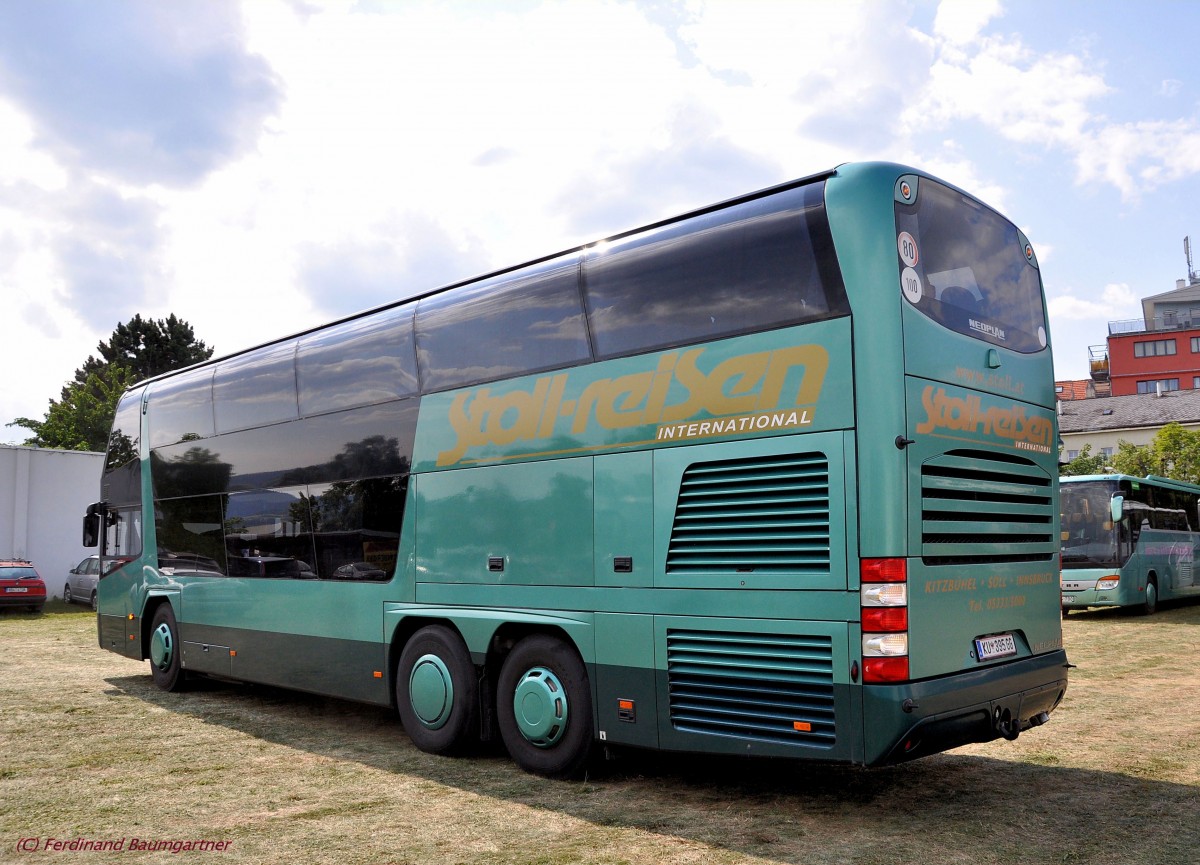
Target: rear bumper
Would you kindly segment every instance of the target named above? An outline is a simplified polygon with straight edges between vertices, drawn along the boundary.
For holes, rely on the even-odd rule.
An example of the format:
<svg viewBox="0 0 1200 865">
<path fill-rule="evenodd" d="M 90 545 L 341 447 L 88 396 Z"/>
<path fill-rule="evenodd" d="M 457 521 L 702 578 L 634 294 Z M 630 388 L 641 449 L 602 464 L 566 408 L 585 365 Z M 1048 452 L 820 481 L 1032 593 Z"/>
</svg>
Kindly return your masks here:
<svg viewBox="0 0 1200 865">
<path fill-rule="evenodd" d="M 27 593 L 0 593 L 0 607 L 19 607 L 40 606 L 46 604 L 47 596 L 45 591 L 38 593 L 31 592 Z"/>
<path fill-rule="evenodd" d="M 901 762 L 975 742 L 986 742 L 1003 736 L 1014 739 L 1018 733 L 1041 724 L 1061 702 L 1067 686 L 1067 656 L 1062 650 L 1043 655 L 935 679 L 892 686 L 867 686 L 863 687 L 866 728 L 866 764 L 879 765 Z"/>
</svg>

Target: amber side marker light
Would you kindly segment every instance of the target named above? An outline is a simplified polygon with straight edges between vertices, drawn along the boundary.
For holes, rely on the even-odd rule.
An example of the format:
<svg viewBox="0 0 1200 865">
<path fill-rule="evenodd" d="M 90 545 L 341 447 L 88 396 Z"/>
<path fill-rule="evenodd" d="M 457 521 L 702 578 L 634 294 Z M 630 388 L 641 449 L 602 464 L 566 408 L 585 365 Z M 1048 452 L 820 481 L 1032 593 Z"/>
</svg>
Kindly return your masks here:
<svg viewBox="0 0 1200 865">
<path fill-rule="evenodd" d="M 868 558 L 860 561 L 860 606 L 862 633 L 863 679 L 864 684 L 901 682 L 909 679 L 908 609 L 907 562 L 905 558 Z"/>
</svg>

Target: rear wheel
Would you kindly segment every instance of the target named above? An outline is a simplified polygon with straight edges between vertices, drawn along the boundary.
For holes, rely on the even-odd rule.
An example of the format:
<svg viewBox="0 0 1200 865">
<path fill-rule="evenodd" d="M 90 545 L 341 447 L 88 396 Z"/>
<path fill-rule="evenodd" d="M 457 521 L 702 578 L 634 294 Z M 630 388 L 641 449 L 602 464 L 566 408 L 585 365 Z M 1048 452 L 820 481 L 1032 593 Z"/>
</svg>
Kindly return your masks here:
<svg viewBox="0 0 1200 865">
<path fill-rule="evenodd" d="M 586 765 L 593 747 L 592 702 L 586 667 L 572 646 L 557 638 L 546 635 L 533 635 L 519 642 L 502 664 L 497 691 L 497 719 L 502 738 L 513 760 L 525 771 L 553 778 L 575 777 Z"/>
<path fill-rule="evenodd" d="M 401 655 L 396 676 L 396 695 L 398 711 L 406 731 L 418 749 L 429 753 L 444 754 L 459 752 L 478 741 L 479 719 L 477 676 L 469 651 L 457 633 L 443 626 L 432 625 L 419 630 L 407 643 Z"/>
<path fill-rule="evenodd" d="M 91 607 L 93 611 L 98 610 L 98 604 L 97 591 L 93 590 L 91 594 Z"/>
<path fill-rule="evenodd" d="M 156 609 L 151 623 L 150 644 L 149 649 L 151 673 L 154 683 L 163 691 L 178 691 L 184 688 L 186 674 L 181 668 L 181 646 L 178 636 L 178 626 L 170 603 L 164 602 Z"/>
</svg>

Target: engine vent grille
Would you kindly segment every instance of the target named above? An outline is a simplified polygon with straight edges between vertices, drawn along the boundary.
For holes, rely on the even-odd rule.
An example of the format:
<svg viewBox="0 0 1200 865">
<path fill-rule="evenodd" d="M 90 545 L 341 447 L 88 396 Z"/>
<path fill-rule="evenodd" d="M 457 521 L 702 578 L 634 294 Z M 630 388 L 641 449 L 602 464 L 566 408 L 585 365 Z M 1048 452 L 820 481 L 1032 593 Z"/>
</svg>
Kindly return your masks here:
<svg viewBox="0 0 1200 865">
<path fill-rule="evenodd" d="M 830 569 L 829 482 L 827 457 L 819 452 L 703 463 L 690 466 L 682 476 L 666 563 L 666 572 L 826 574 Z"/>
<path fill-rule="evenodd" d="M 671 630 L 667 634 L 667 664 L 671 722 L 677 730 L 831 748 L 835 742 L 835 712 L 833 678 L 832 639 L 827 636 L 787 635 Z"/>
<path fill-rule="evenodd" d="M 952 450 L 924 464 L 921 470 L 922 558 L 928 564 L 990 563 L 1028 561 L 1050 561 L 1057 552 L 1053 532 L 1053 480 L 1040 467 L 1021 457 L 971 450 Z"/>
</svg>

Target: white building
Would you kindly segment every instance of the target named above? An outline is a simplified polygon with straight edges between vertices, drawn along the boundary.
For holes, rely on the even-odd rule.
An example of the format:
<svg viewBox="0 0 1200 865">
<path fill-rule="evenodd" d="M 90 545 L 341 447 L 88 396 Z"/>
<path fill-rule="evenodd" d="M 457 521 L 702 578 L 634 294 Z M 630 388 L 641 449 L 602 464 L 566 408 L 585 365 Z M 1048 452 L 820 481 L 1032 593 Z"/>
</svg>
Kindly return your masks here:
<svg viewBox="0 0 1200 865">
<path fill-rule="evenodd" d="M 61 598 L 68 570 L 94 551 L 81 545 L 82 520 L 87 505 L 100 499 L 100 482 L 104 456 L 100 453 L 0 445 L 0 558 L 14 557 L 31 561 L 47 584 L 48 596 Z"/>
<path fill-rule="evenodd" d="M 1189 430 L 1200 430 L 1200 390 L 1180 390 L 1154 394 L 1140 394 L 1101 398 L 1065 400 L 1058 402 L 1060 437 L 1064 445 L 1063 460 L 1070 460 L 1079 455 L 1085 445 L 1091 444 L 1091 455 L 1111 455 L 1117 452 L 1120 440 L 1136 445 L 1149 445 L 1163 426 L 1174 421 Z"/>
</svg>

